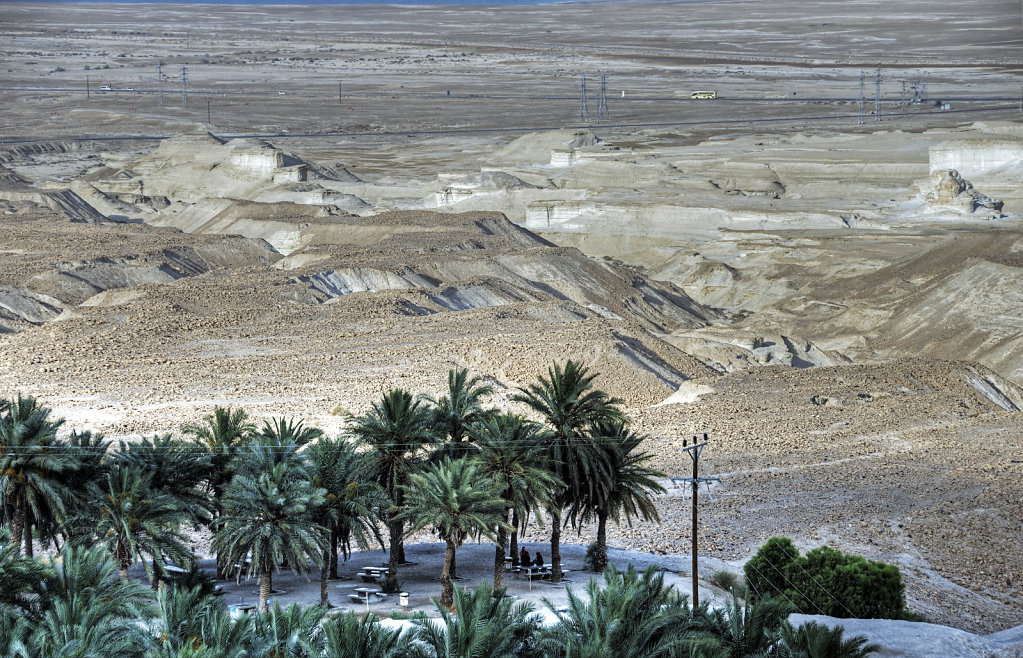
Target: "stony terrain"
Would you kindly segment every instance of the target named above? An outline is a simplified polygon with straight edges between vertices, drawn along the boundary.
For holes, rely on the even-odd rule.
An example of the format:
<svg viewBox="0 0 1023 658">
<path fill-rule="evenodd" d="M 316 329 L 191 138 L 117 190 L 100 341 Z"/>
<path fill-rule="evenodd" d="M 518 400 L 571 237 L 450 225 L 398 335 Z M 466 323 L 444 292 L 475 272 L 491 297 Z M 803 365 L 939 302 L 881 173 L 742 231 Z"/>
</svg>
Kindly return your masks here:
<svg viewBox="0 0 1023 658">
<path fill-rule="evenodd" d="M 700 495 L 702 552 L 739 565 L 773 534 L 790 535 L 803 550 L 826 543 L 901 566 L 911 607 L 931 621 L 985 633 L 1019 625 L 1023 376 L 1023 138 L 1015 96 L 1020 78 L 1018 5 L 991 1 L 965 19 L 957 3 L 913 1 L 875 22 L 875 3 L 760 3 L 696 3 L 678 27 L 662 19 L 677 6 L 639 3 L 494 9 L 408 8 L 403 26 L 388 22 L 385 8 L 204 7 L 191 28 L 178 7 L 147 8 L 145 29 L 134 6 L 7 4 L 0 10 L 6 69 L 0 97 L 0 392 L 37 394 L 71 424 L 129 439 L 196 421 L 215 405 L 243 405 L 258 419 L 288 414 L 336 433 L 389 387 L 438 394 L 451 367 L 466 366 L 494 383 L 496 406 L 555 362 L 574 357 L 601 374 L 599 386 L 622 399 L 657 467 L 674 476 L 690 471 L 679 442 L 706 431 L 712 439 L 700 468 L 722 481 Z M 612 529 L 612 544 L 659 553 L 689 552 L 689 501 L 675 488 L 658 503 L 663 523 Z M 884 121 L 856 124 L 859 71 L 885 66 Z M 595 73 L 608 70 L 610 116 L 595 122 Z M 912 103 L 898 91 L 900 80 L 927 80 L 928 103 Z M 590 86 L 589 119 L 578 119 L 579 77 L 586 71 Z M 184 64 L 193 86 L 186 109 L 173 77 Z M 613 24 L 614 48 L 595 47 L 592 35 Z M 690 90 L 719 90 L 718 101 L 693 101 Z M 269 36 L 283 21 L 296 28 L 285 40 Z M 521 41 L 508 42 L 508 21 L 521 25 Z M 163 60 L 164 104 L 154 72 Z"/>
</svg>

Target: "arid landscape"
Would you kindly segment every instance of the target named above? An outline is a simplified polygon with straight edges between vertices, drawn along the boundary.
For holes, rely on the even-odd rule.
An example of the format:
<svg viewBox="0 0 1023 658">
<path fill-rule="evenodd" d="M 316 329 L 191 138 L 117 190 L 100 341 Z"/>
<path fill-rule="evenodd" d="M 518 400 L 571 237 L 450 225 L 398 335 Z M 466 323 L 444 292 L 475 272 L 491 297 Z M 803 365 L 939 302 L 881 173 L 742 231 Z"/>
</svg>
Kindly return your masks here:
<svg viewBox="0 0 1023 658">
<path fill-rule="evenodd" d="M 692 467 L 680 441 L 708 432 L 701 474 L 722 478 L 701 501 L 701 553 L 739 565 L 772 535 L 788 535 L 803 550 L 825 543 L 901 567 L 910 608 L 935 623 L 986 633 L 1023 625 L 1023 278 L 1023 31 L 1019 2 L 899 2 L 713 2 L 599 3 L 519 7 L 213 6 L 4 3 L 0 8 L 0 395 L 35 394 L 73 425 L 128 439 L 176 430 L 220 405 L 244 406 L 256 419 L 293 415 L 334 434 L 389 388 L 437 394 L 450 368 L 466 367 L 488 379 L 496 407 L 555 363 L 573 357 L 599 373 L 598 386 L 621 399 L 659 469 L 680 476 Z M 675 488 L 658 501 L 663 523 L 611 528 L 611 544 L 662 554 L 690 552 L 689 501 Z M 591 542 L 595 528 L 584 527 L 575 541 Z M 692 99 L 696 90 L 715 91 L 715 99 Z"/>
</svg>

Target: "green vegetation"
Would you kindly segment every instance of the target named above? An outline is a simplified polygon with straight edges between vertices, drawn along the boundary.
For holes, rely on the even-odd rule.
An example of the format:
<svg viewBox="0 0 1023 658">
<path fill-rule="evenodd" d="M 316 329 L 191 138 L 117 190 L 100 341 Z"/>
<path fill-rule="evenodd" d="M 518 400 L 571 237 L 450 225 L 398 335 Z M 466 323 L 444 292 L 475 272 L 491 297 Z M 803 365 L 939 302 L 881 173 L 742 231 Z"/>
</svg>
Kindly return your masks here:
<svg viewBox="0 0 1023 658">
<path fill-rule="evenodd" d="M 155 658 L 414 656 L 654 656 L 863 655 L 873 649 L 829 629 L 784 626 L 787 598 L 735 600 L 723 610 L 695 609 L 656 572 L 607 569 L 587 586 L 588 600 L 572 594 L 560 623 L 541 629 L 531 606 L 506 597 L 501 581 L 509 536 L 514 555 L 517 529 L 544 510 L 551 517 L 553 578 L 559 580 L 561 528 L 595 521 L 598 533 L 587 560 L 598 570 L 606 565 L 606 524 L 659 519 L 653 497 L 662 490 L 642 448 L 645 437 L 631 430 L 617 400 L 593 386 L 596 375 L 570 360 L 514 394 L 544 422 L 485 407 L 492 388 L 463 369 L 450 371 L 446 395 L 434 399 L 398 389 L 386 392 L 365 414 L 352 416 L 348 433 L 334 439 L 296 419 L 275 418 L 256 428 L 244 410 L 218 407 L 200 423 L 183 426 L 181 438 L 168 433 L 113 447 L 101 435 L 74 431 L 61 437 L 62 422 L 30 396 L 0 401 L 0 655 L 20 658 L 116 656 Z M 324 617 L 327 608 L 269 605 L 273 574 L 284 567 L 300 573 L 320 569 L 321 601 L 326 602 L 327 581 L 354 547 L 384 546 L 384 528 L 389 552 L 388 591 L 398 591 L 397 566 L 404 558 L 403 539 L 429 528 L 447 544 L 437 605 L 444 625 L 413 616 L 416 629 L 401 634 L 385 629 L 373 615 Z M 822 548 L 801 557 L 788 540 L 775 538 L 749 564 L 755 594 L 776 591 L 805 605 L 823 605 L 821 592 L 842 594 L 845 603 L 880 612 L 902 604 L 902 584 L 894 568 Z M 199 568 L 182 534 L 185 526 L 207 528 L 220 575 L 259 577 L 259 607 L 254 614 L 233 618 L 213 593 L 213 582 Z M 466 541 L 483 537 L 495 542 L 494 582 L 464 591 L 453 584 L 456 550 Z M 141 563 L 154 588 L 129 577 L 130 568 Z M 39 561 L 31 553 L 40 543 L 52 554 Z M 185 570 L 183 577 L 167 578 L 169 564 Z M 796 567 L 816 577 L 801 581 Z M 813 653 L 819 644 L 832 653 Z"/>
<path fill-rule="evenodd" d="M 899 570 L 893 565 L 872 561 L 825 546 L 814 549 L 801 556 L 790 540 L 783 537 L 772 537 L 745 566 L 746 583 L 751 592 L 760 595 L 780 595 L 792 603 L 800 612 L 841 617 L 903 619 L 912 615 L 905 607 L 905 590 Z"/>
</svg>

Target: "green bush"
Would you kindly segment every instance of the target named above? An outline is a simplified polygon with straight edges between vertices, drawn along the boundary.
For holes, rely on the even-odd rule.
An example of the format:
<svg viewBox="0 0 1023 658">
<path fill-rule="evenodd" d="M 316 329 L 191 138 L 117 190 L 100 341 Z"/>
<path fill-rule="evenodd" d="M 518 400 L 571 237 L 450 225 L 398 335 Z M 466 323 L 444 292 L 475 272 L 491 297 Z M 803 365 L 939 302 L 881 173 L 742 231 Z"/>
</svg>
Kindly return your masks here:
<svg viewBox="0 0 1023 658">
<path fill-rule="evenodd" d="M 747 590 L 756 597 L 773 597 L 783 593 L 788 586 L 786 574 L 789 566 L 799 558 L 799 551 L 788 537 L 771 537 L 744 566 L 744 573 Z"/>
<path fill-rule="evenodd" d="M 858 555 L 850 554 L 825 546 L 814 549 L 802 557 L 788 538 L 772 537 L 745 566 L 746 582 L 750 591 L 760 596 L 781 594 L 805 614 L 822 614 L 835 617 L 878 618 L 894 619 L 905 618 L 911 614 L 905 608 L 905 589 L 898 567 L 881 562 L 869 561 Z"/>
<path fill-rule="evenodd" d="M 741 598 L 745 599 L 746 590 L 745 586 L 739 579 L 737 575 L 729 571 L 723 570 L 718 570 L 711 577 L 710 582 L 714 585 Z"/>
<path fill-rule="evenodd" d="M 822 546 L 797 559 L 789 568 L 787 574 L 790 580 L 789 595 L 802 612 L 809 614 L 823 614 L 835 617 L 880 618 L 900 618 L 905 607 L 905 593 L 901 575 L 897 567 L 880 562 L 869 561 L 858 555 L 845 554 L 838 550 Z"/>
</svg>

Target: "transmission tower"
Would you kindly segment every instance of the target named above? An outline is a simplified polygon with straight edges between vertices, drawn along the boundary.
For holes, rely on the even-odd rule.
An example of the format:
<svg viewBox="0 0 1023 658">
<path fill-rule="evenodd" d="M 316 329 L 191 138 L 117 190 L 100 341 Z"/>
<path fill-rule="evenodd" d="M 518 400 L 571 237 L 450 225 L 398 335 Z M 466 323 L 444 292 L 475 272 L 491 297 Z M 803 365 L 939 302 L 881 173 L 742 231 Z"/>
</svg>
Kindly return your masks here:
<svg viewBox="0 0 1023 658">
<path fill-rule="evenodd" d="M 881 70 L 878 66 L 876 70 L 875 97 L 875 121 L 881 121 L 880 88 L 881 86 Z"/>
<path fill-rule="evenodd" d="M 600 78 L 600 89 L 598 99 L 598 106 L 596 112 L 596 120 L 599 125 L 601 118 L 610 118 L 610 114 L 607 106 L 606 97 L 606 75 L 604 71 L 601 71 Z"/>
<path fill-rule="evenodd" d="M 865 72 L 861 69 L 860 78 L 858 106 L 858 125 L 864 125 L 864 114 L 865 92 Z"/>
<path fill-rule="evenodd" d="M 163 94 L 163 84 L 162 65 L 162 61 L 158 60 L 157 68 L 158 70 L 158 91 L 159 107 L 162 108 L 164 107 Z"/>
<path fill-rule="evenodd" d="M 181 70 L 182 90 L 182 98 L 183 108 L 187 108 L 187 71 L 185 66 L 182 66 Z"/>
<path fill-rule="evenodd" d="M 580 104 L 578 116 L 582 121 L 588 121 L 589 119 L 587 103 L 586 84 L 586 77 L 584 72 L 582 75 L 580 86 Z"/>
<path fill-rule="evenodd" d="M 699 477 L 698 472 L 699 460 L 704 447 L 708 444 L 708 435 L 704 432 L 701 443 L 699 438 L 694 436 L 692 440 L 692 446 L 688 445 L 686 440 L 683 440 L 683 450 L 691 457 L 693 464 L 693 477 L 674 477 L 670 478 L 673 484 L 690 485 L 693 493 L 692 506 L 692 604 L 695 609 L 699 604 L 698 579 L 698 505 L 697 500 L 699 483 L 707 483 L 709 489 L 711 481 L 721 481 L 715 477 Z"/>
</svg>

